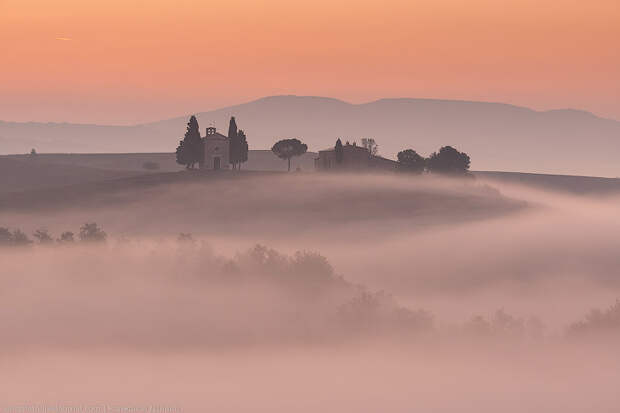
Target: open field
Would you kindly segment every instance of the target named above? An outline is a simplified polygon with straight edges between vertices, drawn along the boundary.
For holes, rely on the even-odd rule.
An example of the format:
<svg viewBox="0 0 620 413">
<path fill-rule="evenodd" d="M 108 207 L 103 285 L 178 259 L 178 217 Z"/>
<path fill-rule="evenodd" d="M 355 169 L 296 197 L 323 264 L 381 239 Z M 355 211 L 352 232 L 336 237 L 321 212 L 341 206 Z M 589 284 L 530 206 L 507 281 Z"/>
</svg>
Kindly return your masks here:
<svg viewBox="0 0 620 413">
<path fill-rule="evenodd" d="M 127 171 L 148 173 L 181 171 L 184 167 L 176 163 L 175 153 L 90 153 L 78 154 L 46 153 L 37 155 L 37 162 L 51 164 L 78 166 L 127 172 Z M 251 170 L 286 171 L 287 167 L 286 161 L 279 159 L 270 150 L 249 150 L 248 161 L 243 164 L 243 169 Z M 309 152 L 300 157 L 291 159 L 292 170 L 299 167 L 304 171 L 314 170 L 314 160 L 316 153 Z M 31 155 L 0 155 L 0 160 L 7 158 L 26 161 L 31 161 Z M 147 162 L 157 163 L 158 169 L 149 170 L 143 166 Z"/>
<path fill-rule="evenodd" d="M 60 163 L 49 163 L 42 159 L 36 159 L 5 157 L 0 157 L 0 194 L 31 190 L 53 188 L 84 183 L 90 183 L 99 182 L 132 176 L 141 175 L 141 172 L 127 170 L 101 169 L 96 167 L 71 165 Z"/>
</svg>

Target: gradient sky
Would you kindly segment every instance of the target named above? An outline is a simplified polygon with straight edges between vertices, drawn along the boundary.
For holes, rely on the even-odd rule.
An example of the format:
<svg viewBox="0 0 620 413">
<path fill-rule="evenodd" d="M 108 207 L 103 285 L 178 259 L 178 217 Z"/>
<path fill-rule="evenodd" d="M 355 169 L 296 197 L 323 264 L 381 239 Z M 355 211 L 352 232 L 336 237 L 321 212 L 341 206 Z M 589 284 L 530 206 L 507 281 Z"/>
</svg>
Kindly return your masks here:
<svg viewBox="0 0 620 413">
<path fill-rule="evenodd" d="M 620 120 L 620 2 L 616 0 L 325 0 L 300 1 L 286 0 L 147 0 L 0 0 L 0 119 L 10 121 L 59 121 L 125 124 L 166 118 L 215 108 L 273 94 L 322 95 L 360 102 L 386 97 L 417 97 L 500 101 L 542 109 L 573 107 Z"/>
</svg>

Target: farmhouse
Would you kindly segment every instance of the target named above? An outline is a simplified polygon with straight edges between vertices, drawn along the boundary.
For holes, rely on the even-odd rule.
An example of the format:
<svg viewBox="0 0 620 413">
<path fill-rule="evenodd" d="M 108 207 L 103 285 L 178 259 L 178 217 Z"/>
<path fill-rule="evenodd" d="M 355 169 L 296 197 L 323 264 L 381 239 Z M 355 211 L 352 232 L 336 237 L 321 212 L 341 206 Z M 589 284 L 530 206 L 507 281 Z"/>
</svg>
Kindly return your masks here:
<svg viewBox="0 0 620 413">
<path fill-rule="evenodd" d="M 204 146 L 204 161 L 201 165 L 201 168 L 211 170 L 228 169 L 229 167 L 230 153 L 230 142 L 228 137 L 217 132 L 215 127 L 208 127 L 206 130 L 206 136 L 202 138 Z"/>
<path fill-rule="evenodd" d="M 395 171 L 399 163 L 395 161 L 378 156 L 370 154 L 366 148 L 352 144 L 347 143 L 342 146 L 343 150 L 343 154 L 341 162 L 337 161 L 336 153 L 334 148 L 319 151 L 318 156 L 315 160 L 315 169 L 318 171 L 343 170 L 356 171 L 370 170 L 377 171 Z"/>
</svg>

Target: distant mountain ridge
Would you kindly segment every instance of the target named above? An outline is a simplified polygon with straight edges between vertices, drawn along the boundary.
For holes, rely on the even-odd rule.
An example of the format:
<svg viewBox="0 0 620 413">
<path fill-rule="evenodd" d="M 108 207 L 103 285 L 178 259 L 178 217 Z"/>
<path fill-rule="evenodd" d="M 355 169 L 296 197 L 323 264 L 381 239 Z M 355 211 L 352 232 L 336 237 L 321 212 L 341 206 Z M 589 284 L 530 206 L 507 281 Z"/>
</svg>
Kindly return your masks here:
<svg viewBox="0 0 620 413">
<path fill-rule="evenodd" d="M 468 153 L 472 159 L 472 168 L 479 170 L 498 170 L 620 177 L 620 122 L 595 116 L 589 112 L 571 109 L 540 111 L 503 103 L 405 98 L 379 100 L 361 104 L 353 104 L 331 98 L 287 95 L 266 97 L 250 102 L 196 114 L 202 131 L 213 122 L 219 130 L 227 130 L 229 116 L 236 116 L 239 127 L 245 130 L 252 149 L 268 149 L 278 138 L 299 137 L 314 151 L 333 146 L 335 139 L 358 140 L 363 137 L 374 137 L 379 144 L 379 153 L 393 159 L 401 149 L 412 148 L 426 156 L 443 145 L 452 145 Z M 0 153 L 25 153 L 33 147 L 42 152 L 172 152 L 184 132 L 188 115 L 134 126 L 109 126 L 66 124 L 0 122 Z"/>
</svg>

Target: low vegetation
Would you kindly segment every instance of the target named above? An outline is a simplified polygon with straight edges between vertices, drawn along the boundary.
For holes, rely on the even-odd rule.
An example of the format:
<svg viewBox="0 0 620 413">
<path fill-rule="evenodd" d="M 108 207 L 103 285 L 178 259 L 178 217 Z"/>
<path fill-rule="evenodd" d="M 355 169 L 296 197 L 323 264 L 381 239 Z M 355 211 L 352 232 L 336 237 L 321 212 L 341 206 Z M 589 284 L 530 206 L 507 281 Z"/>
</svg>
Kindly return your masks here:
<svg viewBox="0 0 620 413">
<path fill-rule="evenodd" d="M 12 231 L 5 227 L 0 227 L 0 246 L 23 246 L 31 244 L 32 242 L 25 233 L 18 229 Z"/>
<path fill-rule="evenodd" d="M 439 151 L 432 154 L 426 159 L 412 149 L 407 149 L 398 153 L 399 170 L 406 172 L 417 173 L 421 173 L 425 171 L 432 173 L 442 174 L 459 175 L 466 174 L 470 166 L 470 158 L 465 152 L 460 152 L 456 149 L 450 146 L 443 146 Z"/>
<path fill-rule="evenodd" d="M 28 235 L 19 229 L 10 230 L 8 227 L 0 227 L 0 247 L 11 247 L 28 246 L 35 242 L 28 237 Z M 67 244 L 75 242 L 74 232 L 69 231 L 65 231 L 61 233 L 59 237 L 55 240 L 46 228 L 41 228 L 34 231 L 32 235 L 38 244 L 43 245 Z M 96 243 L 105 242 L 107 238 L 107 234 L 94 222 L 86 223 L 80 228 L 79 237 L 79 241 L 87 243 Z"/>
<path fill-rule="evenodd" d="M 620 300 L 616 300 L 614 304 L 605 310 L 595 309 L 591 310 L 585 317 L 584 319 L 572 324 L 569 328 L 569 334 L 576 336 L 581 336 L 595 333 L 616 334 L 620 335 Z"/>
</svg>

